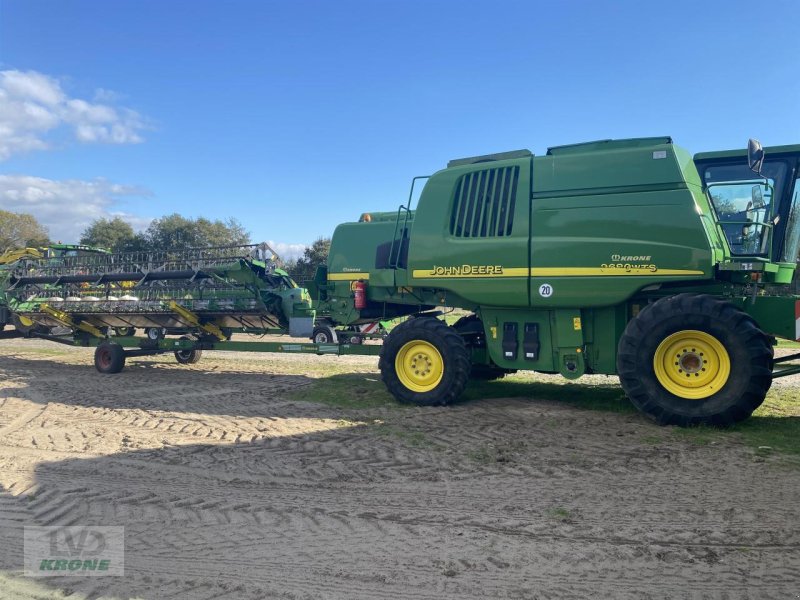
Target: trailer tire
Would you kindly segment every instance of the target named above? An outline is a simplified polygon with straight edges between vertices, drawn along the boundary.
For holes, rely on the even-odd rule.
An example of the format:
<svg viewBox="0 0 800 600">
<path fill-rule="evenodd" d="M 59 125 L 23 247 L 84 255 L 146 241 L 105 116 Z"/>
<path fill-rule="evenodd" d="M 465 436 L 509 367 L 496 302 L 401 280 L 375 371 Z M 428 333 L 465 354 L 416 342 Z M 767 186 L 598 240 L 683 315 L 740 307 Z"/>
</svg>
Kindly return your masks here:
<svg viewBox="0 0 800 600">
<path fill-rule="evenodd" d="M 320 325 L 315 327 L 312 334 L 312 342 L 318 344 L 334 344 L 338 342 L 336 330 L 332 326 L 326 325 Z"/>
<path fill-rule="evenodd" d="M 732 304 L 707 295 L 680 294 L 659 300 L 645 307 L 627 326 L 618 344 L 617 369 L 623 389 L 633 404 L 650 418 L 662 425 L 692 426 L 697 425 L 728 426 L 747 418 L 763 401 L 772 383 L 773 356 L 772 339 L 760 330 L 752 318 Z"/>
<path fill-rule="evenodd" d="M 191 350 L 176 350 L 174 353 L 177 362 L 181 364 L 195 364 L 200 361 L 202 354 L 202 349 L 194 348 Z M 195 339 L 189 336 L 181 336 L 181 340 L 197 341 Z"/>
<path fill-rule="evenodd" d="M 467 348 L 462 337 L 451 327 L 436 318 L 423 317 L 409 319 L 394 328 L 386 338 L 381 351 L 379 363 L 382 378 L 388 390 L 399 402 L 426 406 L 445 405 L 459 398 L 467 383 L 471 367 Z"/>
<path fill-rule="evenodd" d="M 157 342 L 165 337 L 166 331 L 164 328 L 158 327 L 149 327 L 145 329 L 145 334 L 148 339 L 153 342 Z"/>
<path fill-rule="evenodd" d="M 125 362 L 125 352 L 123 347 L 118 344 L 112 343 L 103 343 L 96 347 L 94 358 L 95 366 L 100 373 L 107 374 L 112 374 L 119 373 L 124 368 Z"/>
</svg>

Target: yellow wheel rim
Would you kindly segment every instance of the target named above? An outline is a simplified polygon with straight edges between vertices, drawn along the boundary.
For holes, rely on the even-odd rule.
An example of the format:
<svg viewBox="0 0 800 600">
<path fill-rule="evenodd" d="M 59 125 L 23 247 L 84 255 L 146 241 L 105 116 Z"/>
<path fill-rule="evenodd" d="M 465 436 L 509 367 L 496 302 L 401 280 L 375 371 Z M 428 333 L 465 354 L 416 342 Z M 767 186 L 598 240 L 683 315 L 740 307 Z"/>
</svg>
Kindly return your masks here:
<svg viewBox="0 0 800 600">
<path fill-rule="evenodd" d="M 722 343 L 713 336 L 705 332 L 696 330 L 684 330 L 670 335 L 661 342 L 656 350 L 653 361 L 655 374 L 660 384 L 668 391 L 678 397 L 695 400 L 707 398 L 720 391 L 727 381 L 730 374 L 730 358 Z"/>
<path fill-rule="evenodd" d="M 419 340 L 414 340 L 402 346 L 396 356 L 395 361 L 395 369 L 400 382 L 407 388 L 415 392 L 427 392 L 436 388 L 441 381 L 444 373 L 444 364 L 441 355 L 435 346 L 425 341 Z"/>
<path fill-rule="evenodd" d="M 17 315 L 18 318 L 20 323 L 24 326 L 29 327 L 34 325 L 34 321 L 26 317 L 21 315 Z"/>
</svg>

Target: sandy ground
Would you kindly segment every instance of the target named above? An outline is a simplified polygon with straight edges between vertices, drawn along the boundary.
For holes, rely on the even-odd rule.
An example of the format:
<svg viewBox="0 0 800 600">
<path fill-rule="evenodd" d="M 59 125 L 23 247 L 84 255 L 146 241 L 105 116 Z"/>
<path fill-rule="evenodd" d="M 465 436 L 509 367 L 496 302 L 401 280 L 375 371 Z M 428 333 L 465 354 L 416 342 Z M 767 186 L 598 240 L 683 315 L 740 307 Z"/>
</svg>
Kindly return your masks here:
<svg viewBox="0 0 800 600">
<path fill-rule="evenodd" d="M 583 410 L 537 398 L 475 401 L 453 407 L 348 409 L 297 399 L 312 389 L 310 376 L 280 374 L 302 371 L 301 361 L 347 360 L 355 370 L 375 375 L 377 359 L 221 354 L 186 368 L 167 358 L 141 358 L 116 377 L 95 373 L 90 350 L 70 349 L 52 356 L 50 342 L 4 339 L 0 349 L 0 598 L 396 599 L 573 598 L 800 598 L 800 471 L 732 440 L 703 446 L 670 435 L 637 415 Z M 125 577 L 27 579 L 22 575 L 23 525 L 112 525 L 125 527 Z"/>
</svg>

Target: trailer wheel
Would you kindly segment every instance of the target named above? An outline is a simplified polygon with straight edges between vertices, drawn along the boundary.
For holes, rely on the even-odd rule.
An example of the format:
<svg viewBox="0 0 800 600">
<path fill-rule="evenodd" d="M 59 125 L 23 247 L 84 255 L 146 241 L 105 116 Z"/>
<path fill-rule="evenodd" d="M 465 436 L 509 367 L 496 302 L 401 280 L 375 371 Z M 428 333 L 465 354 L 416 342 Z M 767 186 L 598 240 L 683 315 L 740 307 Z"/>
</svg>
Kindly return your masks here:
<svg viewBox="0 0 800 600">
<path fill-rule="evenodd" d="M 634 405 L 659 424 L 687 426 L 700 425 L 726 426 L 747 418 L 763 402 L 772 380 L 773 354 L 772 342 L 751 317 L 730 303 L 705 295 L 681 294 L 659 300 L 643 309 L 626 327 L 618 346 L 617 367 L 622 387 Z"/>
<path fill-rule="evenodd" d="M 314 328 L 312 335 L 312 341 L 317 344 L 326 344 L 337 343 L 337 334 L 333 327 L 326 325 L 321 325 Z"/>
<path fill-rule="evenodd" d="M 103 343 L 96 347 L 94 359 L 96 369 L 101 373 L 106 374 L 113 374 L 118 373 L 124 368 L 125 362 L 125 351 L 121 345 L 113 343 Z"/>
<path fill-rule="evenodd" d="M 194 364 L 200 361 L 202 354 L 202 349 L 196 348 L 189 350 L 176 350 L 174 353 L 177 362 L 181 364 Z M 195 339 L 189 336 L 181 336 L 181 340 L 197 341 Z"/>
<path fill-rule="evenodd" d="M 434 318 L 412 318 L 397 326 L 386 338 L 381 351 L 379 365 L 382 378 L 390 393 L 400 402 L 421 405 L 444 405 L 453 401 L 462 393 L 469 377 L 470 367 L 469 354 L 461 336 L 444 322 Z"/>
<path fill-rule="evenodd" d="M 145 328 L 145 334 L 148 339 L 152 341 L 158 341 L 164 338 L 166 331 L 164 328 L 156 327 Z"/>
</svg>

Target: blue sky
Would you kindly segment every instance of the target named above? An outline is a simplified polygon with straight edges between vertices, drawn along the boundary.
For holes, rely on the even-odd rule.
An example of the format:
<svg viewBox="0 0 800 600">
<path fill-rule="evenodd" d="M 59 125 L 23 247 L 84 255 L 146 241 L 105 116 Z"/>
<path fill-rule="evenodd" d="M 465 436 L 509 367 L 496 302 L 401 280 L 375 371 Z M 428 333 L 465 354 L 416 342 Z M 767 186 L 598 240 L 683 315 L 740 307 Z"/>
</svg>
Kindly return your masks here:
<svg viewBox="0 0 800 600">
<path fill-rule="evenodd" d="M 393 210 L 406 198 L 411 178 L 441 169 L 450 158 L 522 148 L 541 154 L 548 146 L 605 138 L 669 135 L 692 152 L 743 147 L 751 135 L 767 145 L 799 143 L 800 73 L 796 2 L 611 2 L 329 1 L 0 0 L 0 96 L 0 209 L 29 209 L 61 236 L 76 235 L 94 217 L 123 213 L 141 228 L 151 218 L 174 212 L 190 216 L 240 219 L 258 240 L 304 245 L 367 210 Z"/>
</svg>

